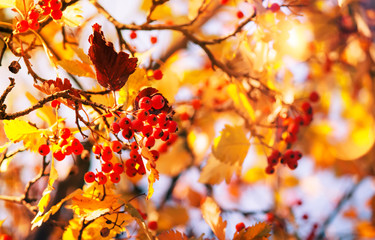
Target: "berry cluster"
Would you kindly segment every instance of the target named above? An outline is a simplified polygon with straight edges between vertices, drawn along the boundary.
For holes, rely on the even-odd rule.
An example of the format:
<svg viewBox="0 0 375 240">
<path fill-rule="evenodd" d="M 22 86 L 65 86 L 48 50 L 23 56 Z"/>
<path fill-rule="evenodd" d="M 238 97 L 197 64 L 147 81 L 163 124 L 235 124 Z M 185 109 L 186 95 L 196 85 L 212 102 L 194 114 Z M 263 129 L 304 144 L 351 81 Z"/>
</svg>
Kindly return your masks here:
<svg viewBox="0 0 375 240">
<path fill-rule="evenodd" d="M 278 140 L 283 141 L 287 144 L 287 150 L 283 154 L 278 150 L 274 148 L 272 152 L 267 158 L 268 165 L 265 170 L 268 175 L 274 173 L 276 165 L 280 162 L 280 163 L 285 164 L 292 170 L 296 169 L 298 165 L 298 161 L 303 157 L 301 152 L 290 149 L 293 143 L 297 142 L 297 136 L 299 132 L 301 126 L 308 126 L 312 122 L 313 118 L 313 109 L 311 105 L 308 101 L 304 101 L 301 105 L 301 113 L 293 117 L 279 118 L 279 122 L 281 126 L 278 133 L 282 137 Z M 309 100 L 312 102 L 317 102 L 320 97 L 316 92 L 312 92 L 309 96 Z"/>
<path fill-rule="evenodd" d="M 79 155 L 81 154 L 84 149 L 84 148 L 80 141 L 74 137 L 72 135 L 70 129 L 66 128 L 64 128 L 59 131 L 59 139 L 60 139 L 56 145 L 57 146 L 52 155 L 56 160 L 61 161 L 67 156 L 72 154 Z M 49 154 L 50 152 L 50 146 L 46 144 L 42 144 L 41 146 L 40 144 L 38 151 L 40 155 L 45 156 Z"/>
<path fill-rule="evenodd" d="M 39 24 L 38 20 L 40 13 L 34 8 L 28 12 L 28 14 L 25 19 L 20 20 L 16 25 L 16 30 L 21 33 L 25 32 L 30 29 L 35 30 L 39 29 Z"/>
<path fill-rule="evenodd" d="M 63 14 L 61 10 L 62 5 L 61 1 L 57 0 L 43 0 L 39 2 L 39 4 L 42 10 L 42 14 L 46 16 L 49 15 L 55 20 L 57 20 L 61 19 Z"/>
<path fill-rule="evenodd" d="M 136 99 L 135 110 L 132 115 L 127 115 L 120 118 L 111 124 L 111 130 L 118 140 L 110 142 L 107 146 L 95 145 L 92 150 L 102 162 L 100 171 L 96 174 L 92 171 L 85 174 L 85 182 L 90 183 L 96 181 L 100 184 L 106 184 L 109 175 L 111 182 L 116 183 L 120 181 L 120 174 L 124 172 L 129 177 L 146 174 L 146 168 L 143 161 L 143 157 L 147 158 L 150 162 L 151 167 L 155 169 L 155 162 L 159 157 L 159 151 L 152 149 L 158 139 L 169 145 L 176 141 L 177 137 L 175 133 L 177 130 L 177 123 L 171 119 L 168 115 L 170 108 L 166 99 L 154 89 L 150 88 L 140 93 Z M 124 163 L 114 163 L 111 161 L 113 157 L 113 153 L 117 153 L 121 154 L 121 150 L 125 147 L 130 150 L 129 157 Z M 143 153 L 143 149 L 147 149 L 147 153 Z M 146 154 L 142 157 L 141 153 Z"/>
<path fill-rule="evenodd" d="M 97 174 L 91 171 L 85 174 L 84 178 L 87 183 L 91 183 L 96 180 L 99 184 L 103 184 L 107 183 L 108 177 L 112 183 L 117 183 L 121 180 L 120 174 L 124 172 L 124 167 L 122 163 L 117 163 L 113 164 L 111 161 L 113 156 L 113 152 L 120 152 L 122 149 L 122 143 L 116 140 L 111 142 L 109 146 L 93 145 L 93 152 L 101 157 L 103 161 L 101 165 L 101 171 L 97 172 Z"/>
</svg>

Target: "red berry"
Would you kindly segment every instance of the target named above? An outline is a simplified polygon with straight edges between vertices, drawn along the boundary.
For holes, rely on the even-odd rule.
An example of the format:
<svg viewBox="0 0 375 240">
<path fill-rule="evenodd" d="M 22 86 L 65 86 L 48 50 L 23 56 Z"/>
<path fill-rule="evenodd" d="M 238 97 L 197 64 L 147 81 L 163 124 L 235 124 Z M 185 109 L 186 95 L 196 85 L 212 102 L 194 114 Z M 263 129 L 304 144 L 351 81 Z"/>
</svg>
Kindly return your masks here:
<svg viewBox="0 0 375 240">
<path fill-rule="evenodd" d="M 104 173 L 100 172 L 99 171 L 96 175 L 96 177 L 98 180 L 98 184 L 103 185 L 107 182 L 107 178 Z"/>
<path fill-rule="evenodd" d="M 296 169 L 298 167 L 298 163 L 296 159 L 289 159 L 287 162 L 288 167 L 292 170 Z"/>
<path fill-rule="evenodd" d="M 283 156 L 286 161 L 293 160 L 297 159 L 296 158 L 295 152 L 293 150 L 289 149 L 285 151 L 284 156 Z"/>
<path fill-rule="evenodd" d="M 113 152 L 117 152 L 116 153 L 121 151 L 122 147 L 122 143 L 120 141 L 114 140 L 116 141 L 112 141 L 110 145 Z"/>
<path fill-rule="evenodd" d="M 154 159 L 154 161 L 157 161 L 159 159 L 160 153 L 156 150 L 151 150 L 150 152 L 152 155 Z"/>
<path fill-rule="evenodd" d="M 76 146 L 72 146 L 72 152 L 76 155 L 80 155 L 84 149 L 83 145 L 81 144 L 80 144 Z"/>
<path fill-rule="evenodd" d="M 305 214 L 302 216 L 303 220 L 307 220 L 309 218 L 308 214 Z"/>
<path fill-rule="evenodd" d="M 35 19 L 35 20 L 30 19 L 28 23 L 29 23 L 29 25 L 30 29 L 34 30 L 38 30 L 39 28 L 39 24 L 38 20 Z"/>
<path fill-rule="evenodd" d="M 192 105 L 195 110 L 198 110 L 201 106 L 201 100 L 199 99 L 193 99 L 191 102 Z"/>
<path fill-rule="evenodd" d="M 132 159 L 128 159 L 125 163 L 126 168 L 129 169 L 130 168 L 131 169 L 135 168 L 136 164 L 136 161 Z"/>
<path fill-rule="evenodd" d="M 301 126 L 302 125 L 304 125 L 304 121 L 302 116 L 299 115 L 294 118 L 294 123 L 295 123 Z"/>
<path fill-rule="evenodd" d="M 50 0 L 49 6 L 50 6 L 52 10 L 60 10 L 60 9 L 62 5 L 62 4 L 60 1 L 56 0 L 52 0 L 51 2 Z"/>
<path fill-rule="evenodd" d="M 137 113 L 137 119 L 142 120 L 140 121 L 145 121 L 149 115 L 149 114 L 148 110 L 142 109 Z"/>
<path fill-rule="evenodd" d="M 39 17 L 39 12 L 35 9 L 33 9 L 29 12 L 28 17 L 29 19 L 33 20 L 37 20 Z"/>
<path fill-rule="evenodd" d="M 168 120 L 163 124 L 161 126 L 159 123 L 159 126 L 163 129 L 168 129 L 172 121 Z"/>
<path fill-rule="evenodd" d="M 109 173 L 113 168 L 113 164 L 110 162 L 106 162 L 101 165 L 102 171 L 102 172 L 107 173 Z"/>
<path fill-rule="evenodd" d="M 62 150 L 59 150 L 55 152 L 54 151 L 53 156 L 56 160 L 61 161 L 65 158 L 65 155 L 60 151 Z"/>
<path fill-rule="evenodd" d="M 52 10 L 51 15 L 54 20 L 58 20 L 61 19 L 62 15 L 63 15 L 61 10 Z"/>
<path fill-rule="evenodd" d="M 101 149 L 102 150 L 100 145 L 94 145 L 92 151 L 93 149 L 93 153 L 98 155 L 99 154 L 101 153 Z"/>
<path fill-rule="evenodd" d="M 276 12 L 280 10 L 280 5 L 276 3 L 273 3 L 269 8 L 271 11 L 275 13 Z"/>
<path fill-rule="evenodd" d="M 309 96 L 309 100 L 312 102 L 318 102 L 320 98 L 319 94 L 315 91 L 314 91 L 312 92 L 311 92 Z"/>
<path fill-rule="evenodd" d="M 273 174 L 275 171 L 274 167 L 272 165 L 268 165 L 270 166 L 267 166 L 265 170 L 267 174 Z"/>
<path fill-rule="evenodd" d="M 158 69 L 153 72 L 153 76 L 155 80 L 161 80 L 163 76 L 163 74 L 161 70 L 159 69 Z"/>
<path fill-rule="evenodd" d="M 131 31 L 130 36 L 131 39 L 133 39 L 137 38 L 137 35 L 136 31 Z"/>
<path fill-rule="evenodd" d="M 139 100 L 139 104 L 138 102 L 140 108 L 146 110 L 147 110 L 151 109 L 152 105 L 151 103 L 151 99 L 148 97 L 143 97 Z"/>
<path fill-rule="evenodd" d="M 158 122 L 158 117 L 156 115 L 152 114 L 149 116 L 148 115 L 147 121 L 151 126 L 155 126 Z"/>
<path fill-rule="evenodd" d="M 68 139 L 70 137 L 71 133 L 70 129 L 66 128 L 64 128 L 60 130 L 60 137 L 63 139 Z"/>
<path fill-rule="evenodd" d="M 167 140 L 167 144 L 170 145 L 171 145 L 175 142 L 176 142 L 178 138 L 177 134 L 173 133 L 169 134 L 169 139 Z"/>
<path fill-rule="evenodd" d="M 137 142 L 132 142 L 131 147 L 130 146 L 131 150 L 138 150 L 139 147 Z"/>
<path fill-rule="evenodd" d="M 167 130 L 165 130 L 164 132 L 163 130 L 163 135 L 160 139 L 163 141 L 165 141 L 169 140 L 170 134 L 171 133 Z"/>
<path fill-rule="evenodd" d="M 91 171 L 86 173 L 85 172 L 84 179 L 86 182 L 87 183 L 91 183 L 95 181 L 95 174 Z"/>
<path fill-rule="evenodd" d="M 74 138 L 70 141 L 70 145 L 73 146 L 77 146 L 82 145 L 78 139 Z"/>
<path fill-rule="evenodd" d="M 239 232 L 243 229 L 245 228 L 245 224 L 243 222 L 239 222 L 241 223 L 236 224 L 236 231 Z"/>
<path fill-rule="evenodd" d="M 49 154 L 50 150 L 49 145 L 45 144 L 41 144 L 38 150 L 38 151 L 40 155 L 45 156 Z"/>
<path fill-rule="evenodd" d="M 122 163 L 116 163 L 113 167 L 113 171 L 118 174 L 120 174 L 124 171 L 124 167 Z"/>
<path fill-rule="evenodd" d="M 153 133 L 154 138 L 156 139 L 160 139 L 164 134 L 163 130 L 160 128 L 156 128 L 154 132 Z"/>
<path fill-rule="evenodd" d="M 158 94 L 156 95 L 154 95 L 151 99 L 152 107 L 155 109 L 161 109 L 163 108 L 165 104 L 165 100 L 163 96 Z"/>
<path fill-rule="evenodd" d="M 122 131 L 122 135 L 124 138 L 129 140 L 130 139 L 134 136 L 134 132 L 133 130 L 129 128 L 130 129 L 125 129 Z"/>
<path fill-rule="evenodd" d="M 24 20 L 22 20 L 18 22 L 16 26 L 17 30 L 21 33 L 26 32 L 29 28 L 28 21 Z"/>
<path fill-rule="evenodd" d="M 167 120 L 167 117 L 165 113 L 161 113 L 157 116 L 159 125 L 160 126 L 164 125 Z"/>
<path fill-rule="evenodd" d="M 168 144 L 166 143 L 164 143 L 160 145 L 158 149 L 159 153 L 164 153 L 168 151 Z"/>
<path fill-rule="evenodd" d="M 54 108 L 58 108 L 60 105 L 61 104 L 60 101 L 55 99 L 55 101 L 54 99 L 51 103 L 51 106 Z"/>
<path fill-rule="evenodd" d="M 118 183 L 120 180 L 120 175 L 118 173 L 114 172 L 113 171 L 110 175 L 110 180 L 114 183 Z"/>
<path fill-rule="evenodd" d="M 66 146 L 63 146 L 61 150 L 63 154 L 67 156 L 68 155 L 72 154 L 73 150 L 74 149 L 70 146 L 68 145 L 64 145 Z"/>
<path fill-rule="evenodd" d="M 158 37 L 152 36 L 151 36 L 150 40 L 152 44 L 156 44 L 158 39 L 156 38 Z"/>
<path fill-rule="evenodd" d="M 308 102 L 303 102 L 301 106 L 302 110 L 307 114 L 312 114 L 312 108 L 310 103 Z"/>
<path fill-rule="evenodd" d="M 157 230 L 158 226 L 157 222 L 155 221 L 151 221 L 148 223 L 148 227 L 149 229 L 154 231 Z"/>
<path fill-rule="evenodd" d="M 221 4 L 223 4 L 223 5 L 228 3 L 230 1 L 228 0 L 221 0 Z"/>
<path fill-rule="evenodd" d="M 299 151 L 298 150 L 294 151 L 294 152 L 296 160 L 300 160 L 302 157 L 302 153 Z"/>
<path fill-rule="evenodd" d="M 151 135 L 153 132 L 153 127 L 150 125 L 145 125 L 142 130 L 142 134 L 146 137 L 152 136 Z"/>
<path fill-rule="evenodd" d="M 291 123 L 288 127 L 287 131 L 290 133 L 294 134 L 295 136 L 299 131 L 299 126 L 301 126 L 297 123 L 293 122 L 294 123 Z"/>
<path fill-rule="evenodd" d="M 236 16 L 237 14 L 237 18 L 241 19 L 242 17 L 243 19 L 244 15 L 242 11 L 237 11 Z"/>
<path fill-rule="evenodd" d="M 146 170 L 143 163 L 141 163 L 137 171 L 140 175 L 145 175 L 146 174 Z"/>
<path fill-rule="evenodd" d="M 134 168 L 127 168 L 126 171 L 126 175 L 129 177 L 133 177 L 137 174 L 137 170 Z"/>
<path fill-rule="evenodd" d="M 121 129 L 119 124 L 115 122 L 113 124 L 112 122 L 111 128 L 114 134 L 117 134 Z"/>
<path fill-rule="evenodd" d="M 129 154 L 130 158 L 134 160 L 136 160 L 139 156 L 139 154 L 137 150 L 131 150 Z"/>
<path fill-rule="evenodd" d="M 302 200 L 299 199 L 296 203 L 299 207 L 300 206 L 303 204 Z"/>
<path fill-rule="evenodd" d="M 50 14 L 51 12 L 51 8 L 48 6 L 42 6 L 42 14 L 45 15 L 45 16 Z"/>
<path fill-rule="evenodd" d="M 177 126 L 177 122 L 173 121 L 171 121 L 169 122 L 168 131 L 172 133 L 173 133 L 177 131 L 178 130 Z"/>
<path fill-rule="evenodd" d="M 131 123 L 132 129 L 136 132 L 137 132 L 141 131 L 144 126 L 143 122 L 141 120 L 137 119 L 133 120 Z"/>
<path fill-rule="evenodd" d="M 151 148 L 155 145 L 155 138 L 152 136 L 151 136 L 147 138 L 144 138 L 144 146 L 150 149 Z"/>
<path fill-rule="evenodd" d="M 190 117 L 188 113 L 186 112 L 184 112 L 180 114 L 180 119 L 183 121 L 189 120 Z"/>
<path fill-rule="evenodd" d="M 107 162 L 111 160 L 113 156 L 112 152 L 108 153 L 109 152 L 103 152 L 101 158 L 102 156 L 102 160 Z"/>
</svg>

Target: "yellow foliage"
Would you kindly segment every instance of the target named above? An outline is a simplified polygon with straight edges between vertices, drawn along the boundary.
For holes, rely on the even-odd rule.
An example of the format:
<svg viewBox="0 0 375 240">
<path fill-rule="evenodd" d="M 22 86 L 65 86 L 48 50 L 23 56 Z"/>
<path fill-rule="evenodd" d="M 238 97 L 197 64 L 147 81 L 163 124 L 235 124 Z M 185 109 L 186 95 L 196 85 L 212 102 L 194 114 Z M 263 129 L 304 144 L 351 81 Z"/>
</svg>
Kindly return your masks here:
<svg viewBox="0 0 375 240">
<path fill-rule="evenodd" d="M 24 146 L 28 149 L 32 151 L 37 152 L 40 145 L 44 143 L 45 143 L 45 139 L 43 138 L 44 130 L 40 130 L 37 128 L 29 124 L 28 122 L 17 119 L 13 120 L 3 120 L 4 126 L 4 130 L 8 139 L 12 142 L 15 143 L 22 141 L 23 141 Z"/>
<path fill-rule="evenodd" d="M 56 63 L 59 65 L 65 70 L 69 73 L 79 76 L 84 77 L 96 78 L 96 76 L 92 68 L 91 69 L 91 65 L 85 63 L 77 60 L 70 60 L 64 59 Z"/>
<path fill-rule="evenodd" d="M 15 4 L 16 0 L 0 0 L 0 8 L 4 8 L 15 7 Z"/>
<path fill-rule="evenodd" d="M 200 174 L 200 177 L 198 181 L 205 184 L 212 184 L 212 185 L 221 183 L 224 179 L 228 184 L 230 181 L 232 176 L 235 171 L 240 169 L 240 167 L 236 164 L 237 165 L 232 165 L 222 162 L 218 160 L 213 156 L 211 155 L 207 161 L 206 165 L 203 168 Z"/>
<path fill-rule="evenodd" d="M 63 15 L 61 19 L 67 26 L 72 27 L 76 27 L 80 26 L 83 20 L 81 6 L 81 5 L 77 3 L 67 7 L 64 11 Z"/>
<path fill-rule="evenodd" d="M 214 139 L 214 144 L 212 148 L 212 153 L 219 161 L 233 165 L 237 163 L 237 164 L 241 165 L 246 156 L 250 146 L 250 143 L 245 133 L 243 128 L 240 126 L 235 126 L 225 125 L 225 128 L 221 132 L 220 136 Z"/>
<path fill-rule="evenodd" d="M 266 174 L 264 168 L 258 167 L 251 167 L 244 175 L 242 178 L 243 181 L 247 183 L 252 184 L 257 182 L 266 178 Z"/>
<path fill-rule="evenodd" d="M 235 84 L 230 84 L 227 88 L 228 93 L 232 100 L 233 100 L 235 107 L 236 107 L 240 110 L 246 113 L 247 116 L 253 121 L 255 121 L 255 115 L 254 110 L 248 99 L 246 95 L 240 91 L 239 87 Z"/>
<path fill-rule="evenodd" d="M 165 231 L 159 234 L 158 237 L 159 240 L 187 240 L 188 238 L 185 234 L 178 231 L 170 230 L 169 231 Z"/>
<path fill-rule="evenodd" d="M 257 223 L 253 226 L 243 229 L 240 232 L 236 232 L 234 235 L 233 240 L 266 240 L 270 236 L 271 226 L 268 224 L 264 222 L 260 222 L 258 223 Z"/>
<path fill-rule="evenodd" d="M 213 232 L 219 240 L 225 240 L 225 234 L 227 223 L 228 222 L 224 221 L 220 215 L 221 212 L 220 208 L 214 200 L 213 198 L 209 197 L 207 197 L 201 205 L 202 216 Z"/>
<path fill-rule="evenodd" d="M 45 105 L 43 107 L 38 109 L 36 112 L 37 116 L 47 123 L 50 127 L 51 126 L 56 122 L 56 116 L 53 111 L 52 108 Z M 24 93 L 32 105 L 34 105 L 38 103 L 38 100 L 29 92 Z"/>
<path fill-rule="evenodd" d="M 179 206 L 168 206 L 166 207 L 165 207 L 159 211 L 158 224 L 158 229 L 161 230 L 167 230 L 179 225 L 185 225 L 188 221 L 189 220 L 189 216 L 187 211 L 185 207 Z"/>
</svg>

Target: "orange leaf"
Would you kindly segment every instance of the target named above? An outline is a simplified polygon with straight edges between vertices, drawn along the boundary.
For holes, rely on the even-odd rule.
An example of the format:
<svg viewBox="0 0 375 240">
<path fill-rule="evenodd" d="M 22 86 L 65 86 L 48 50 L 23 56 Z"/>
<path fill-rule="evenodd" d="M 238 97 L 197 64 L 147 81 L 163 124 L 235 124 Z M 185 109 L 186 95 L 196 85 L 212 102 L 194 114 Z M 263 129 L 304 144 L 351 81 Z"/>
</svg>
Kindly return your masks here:
<svg viewBox="0 0 375 240">
<path fill-rule="evenodd" d="M 201 205 L 201 209 L 202 213 L 204 219 L 210 227 L 213 232 L 217 237 L 220 240 L 225 240 L 225 230 L 227 223 L 226 221 L 223 221 L 220 215 L 221 212 L 219 207 L 216 203 L 211 197 L 207 197 Z"/>
</svg>

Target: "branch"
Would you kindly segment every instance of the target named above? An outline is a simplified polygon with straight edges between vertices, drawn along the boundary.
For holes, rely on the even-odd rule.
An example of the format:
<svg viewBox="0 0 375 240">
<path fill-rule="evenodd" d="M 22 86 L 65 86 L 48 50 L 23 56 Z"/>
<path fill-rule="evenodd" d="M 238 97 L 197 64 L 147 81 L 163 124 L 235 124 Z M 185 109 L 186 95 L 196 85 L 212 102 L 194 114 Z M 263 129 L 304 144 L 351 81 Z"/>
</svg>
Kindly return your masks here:
<svg viewBox="0 0 375 240">
<path fill-rule="evenodd" d="M 334 209 L 323 223 L 318 234 L 317 235 L 316 239 L 319 240 L 326 239 L 325 232 L 329 226 L 333 221 L 337 215 L 341 210 L 346 202 L 351 199 L 351 198 L 360 185 L 363 181 L 363 179 L 362 179 L 356 183 L 342 196 L 337 205 L 335 209 Z"/>
<path fill-rule="evenodd" d="M 11 91 L 14 88 L 15 84 L 15 79 L 10 77 L 10 79 L 9 77 L 10 83 L 8 87 L 7 87 L 3 93 L 0 98 L 0 105 L 2 109 L 2 105 L 4 105 L 5 100 L 7 96 Z M 6 110 L 4 109 L 3 109 L 4 111 Z"/>
</svg>

